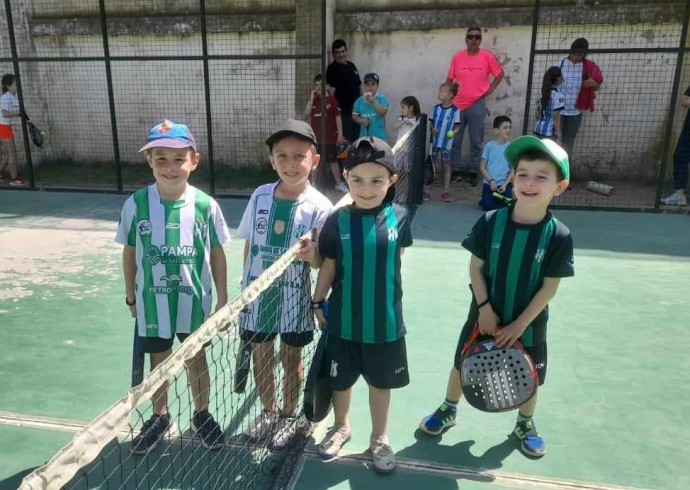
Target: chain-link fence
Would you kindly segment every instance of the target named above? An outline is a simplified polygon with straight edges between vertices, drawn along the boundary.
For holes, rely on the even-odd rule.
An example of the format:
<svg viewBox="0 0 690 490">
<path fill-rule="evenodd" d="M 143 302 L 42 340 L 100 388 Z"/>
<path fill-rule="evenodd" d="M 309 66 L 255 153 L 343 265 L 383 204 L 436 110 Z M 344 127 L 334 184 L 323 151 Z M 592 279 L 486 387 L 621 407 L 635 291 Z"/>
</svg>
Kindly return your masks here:
<svg viewBox="0 0 690 490">
<path fill-rule="evenodd" d="M 225 2 L 218 0 L 181 0 L 173 2 L 158 0 L 34 0 L 22 3 L 6 0 L 0 12 L 0 72 L 14 74 L 22 110 L 43 133 L 44 143 L 39 148 L 31 143 L 24 121 L 13 123 L 21 173 L 31 188 L 80 189 L 127 192 L 151 182 L 151 174 L 139 152 L 151 127 L 165 119 L 188 124 L 197 141 L 203 162 L 191 179 L 195 185 L 214 194 L 243 193 L 275 177 L 269 165 L 264 139 L 287 117 L 301 117 L 316 75 L 325 70 L 325 0 L 272 0 Z"/>
<path fill-rule="evenodd" d="M 603 82 L 596 93 L 593 112 L 587 104 L 578 117 L 576 111 L 566 112 L 569 104 L 561 114 L 567 114 L 567 124 L 580 123 L 571 151 L 572 188 L 553 202 L 562 207 L 612 208 L 648 210 L 671 209 L 663 204 L 661 199 L 674 191 L 674 185 L 671 179 L 674 151 L 686 112 L 679 104 L 680 97 L 690 85 L 690 76 L 684 55 L 688 49 L 687 31 L 690 2 L 684 1 L 651 3 L 647 2 L 584 1 L 544 2 L 537 0 L 535 4 L 529 88 L 525 109 L 524 133 L 531 134 L 539 117 L 543 78 L 550 66 L 560 67 L 564 81 L 558 88 L 565 96 L 571 70 L 576 69 L 583 85 L 589 77 L 587 70 L 570 62 L 571 44 L 578 38 L 585 38 L 589 45 L 586 59 L 594 62 L 603 72 Z"/>
</svg>

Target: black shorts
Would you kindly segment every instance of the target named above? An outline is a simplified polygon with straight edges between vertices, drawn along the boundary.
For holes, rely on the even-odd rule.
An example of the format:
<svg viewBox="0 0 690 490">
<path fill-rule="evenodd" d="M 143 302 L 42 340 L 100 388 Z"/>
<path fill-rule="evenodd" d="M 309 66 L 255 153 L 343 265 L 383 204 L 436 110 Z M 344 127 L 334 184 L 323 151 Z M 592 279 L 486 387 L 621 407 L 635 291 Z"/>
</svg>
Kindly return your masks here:
<svg viewBox="0 0 690 490">
<path fill-rule="evenodd" d="M 280 333 L 281 342 L 292 347 L 303 347 L 309 344 L 313 341 L 314 334 L 313 331 L 306 331 L 302 332 L 292 332 Z M 278 333 L 269 333 L 255 332 L 248 330 L 240 330 L 240 338 L 245 342 L 256 344 L 271 342 L 278 336 Z"/>
<path fill-rule="evenodd" d="M 344 391 L 352 387 L 361 375 L 370 386 L 380 389 L 392 389 L 404 387 L 409 384 L 409 377 L 405 338 L 389 343 L 368 344 L 344 340 L 334 336 L 329 336 L 327 346 L 327 356 L 331 361 L 330 365 L 331 385 L 334 391 Z"/>
<path fill-rule="evenodd" d="M 151 354 L 154 353 L 163 353 L 173 348 L 174 338 L 167 339 L 158 337 L 140 337 L 140 344 L 143 352 Z M 182 333 L 177 333 L 176 335 L 179 341 L 182 343 L 188 338 L 190 334 Z"/>
<path fill-rule="evenodd" d="M 337 149 L 336 145 L 326 144 L 328 145 L 322 145 L 319 149 L 319 153 L 321 157 L 321 162 L 328 163 L 333 163 L 337 162 Z"/>
<path fill-rule="evenodd" d="M 544 384 L 547 370 L 547 345 L 545 342 L 536 346 L 524 346 L 525 351 L 530 355 L 537 372 L 540 386 Z M 461 372 L 462 351 L 470 336 L 477 320 L 470 322 L 468 321 L 463 328 L 456 349 L 454 363 L 455 368 Z"/>
</svg>

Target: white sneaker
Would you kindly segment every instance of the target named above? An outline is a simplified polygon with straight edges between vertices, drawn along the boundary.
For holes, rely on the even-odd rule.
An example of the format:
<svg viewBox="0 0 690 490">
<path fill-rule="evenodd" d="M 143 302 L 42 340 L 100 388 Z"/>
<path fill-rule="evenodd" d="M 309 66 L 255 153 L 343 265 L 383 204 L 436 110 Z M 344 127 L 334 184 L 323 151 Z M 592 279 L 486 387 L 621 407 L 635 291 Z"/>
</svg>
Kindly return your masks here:
<svg viewBox="0 0 690 490">
<path fill-rule="evenodd" d="M 390 473 L 396 468 L 396 460 L 395 455 L 389 444 L 387 437 L 376 437 L 372 436 L 370 440 L 370 450 L 372 457 L 374 468 L 378 473 Z"/>
<path fill-rule="evenodd" d="M 336 190 L 343 193 L 349 193 L 349 189 L 345 183 L 341 182 L 335 186 L 335 190 Z"/>
<path fill-rule="evenodd" d="M 342 448 L 351 438 L 351 431 L 349 426 L 334 426 L 329 429 L 317 448 L 319 454 L 324 461 L 329 461 L 335 459 Z"/>
<path fill-rule="evenodd" d="M 661 199 L 662 203 L 666 205 L 672 205 L 687 206 L 687 196 L 675 193 L 674 193 L 669 196 L 665 198 Z"/>
<path fill-rule="evenodd" d="M 301 430 L 307 427 L 308 421 L 301 415 L 297 416 L 285 417 L 279 419 L 277 430 L 272 442 L 271 447 L 274 449 L 281 449 L 288 445 L 295 435 Z"/>
<path fill-rule="evenodd" d="M 274 429 L 278 421 L 278 414 L 274 412 L 262 411 L 260 415 L 251 423 L 245 432 L 246 436 L 253 440 L 260 440 L 268 436 Z"/>
</svg>

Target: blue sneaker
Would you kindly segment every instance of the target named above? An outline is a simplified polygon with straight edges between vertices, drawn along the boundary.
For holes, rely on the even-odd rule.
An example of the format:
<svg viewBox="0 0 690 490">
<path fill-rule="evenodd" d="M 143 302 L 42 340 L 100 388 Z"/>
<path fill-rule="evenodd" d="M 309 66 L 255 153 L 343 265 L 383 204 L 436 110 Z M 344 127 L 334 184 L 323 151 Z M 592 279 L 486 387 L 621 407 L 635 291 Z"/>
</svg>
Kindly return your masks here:
<svg viewBox="0 0 690 490">
<path fill-rule="evenodd" d="M 545 442 L 538 434 L 534 421 L 530 419 L 531 420 L 519 421 L 517 422 L 513 432 L 520 441 L 521 442 L 520 449 L 525 454 L 534 457 L 540 457 L 544 456 L 546 449 Z"/>
<path fill-rule="evenodd" d="M 455 426 L 457 423 L 457 409 L 451 408 L 445 401 L 434 413 L 423 418 L 419 425 L 419 428 L 426 433 L 430 435 L 439 435 L 447 428 Z"/>
</svg>

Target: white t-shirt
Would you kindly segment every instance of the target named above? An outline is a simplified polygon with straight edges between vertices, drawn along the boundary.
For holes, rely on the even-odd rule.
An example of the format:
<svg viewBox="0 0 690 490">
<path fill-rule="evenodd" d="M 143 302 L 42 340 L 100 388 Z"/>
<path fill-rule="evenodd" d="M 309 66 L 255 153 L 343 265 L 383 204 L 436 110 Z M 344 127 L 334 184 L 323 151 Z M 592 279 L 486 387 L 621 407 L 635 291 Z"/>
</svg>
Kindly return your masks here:
<svg viewBox="0 0 690 490">
<path fill-rule="evenodd" d="M 5 92 L 0 98 L 0 124 L 8 125 L 12 125 L 12 120 L 18 120 L 15 118 L 7 118 L 2 115 L 2 110 L 10 112 L 19 112 L 19 101 L 17 97 L 9 92 Z"/>
<path fill-rule="evenodd" d="M 170 338 L 176 333 L 192 333 L 199 327 L 210 313 L 212 300 L 212 272 L 210 266 L 210 256 L 211 248 L 225 243 L 230 237 L 221 209 L 213 198 L 188 184 L 184 201 L 162 201 L 155 184 L 136 192 L 128 198 L 123 207 L 115 242 L 136 248 L 136 291 L 137 321 L 140 336 Z"/>
<path fill-rule="evenodd" d="M 569 59 L 563 59 L 561 65 L 561 70 L 563 79 L 563 83 L 558 87 L 564 98 L 564 108 L 561 114 L 567 116 L 575 116 L 581 114 L 581 111 L 575 108 L 575 105 L 582 86 L 583 63 L 574 64 Z"/>
<path fill-rule="evenodd" d="M 243 291 L 303 236 L 311 230 L 316 228 L 316 238 L 334 205 L 326 197 L 310 185 L 298 200 L 275 199 L 274 192 L 278 182 L 260 186 L 254 191 L 246 208 L 237 232 L 239 236 L 249 241 L 249 252 L 245 262 L 241 284 Z M 255 301 L 246 307 L 240 316 L 240 325 L 242 330 L 267 333 L 312 331 L 315 327 L 314 317 L 311 307 L 311 284 L 310 267 L 306 262 L 292 262 L 280 278 Z"/>
</svg>

